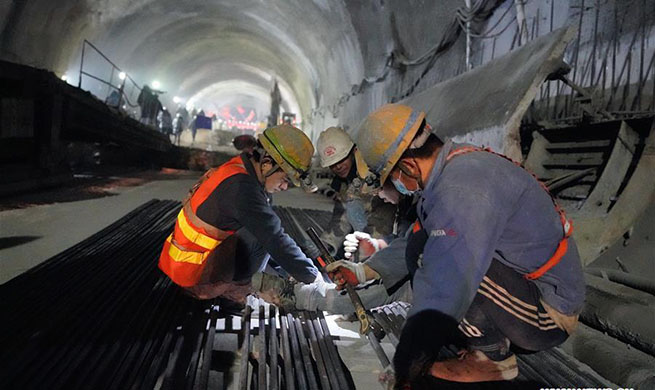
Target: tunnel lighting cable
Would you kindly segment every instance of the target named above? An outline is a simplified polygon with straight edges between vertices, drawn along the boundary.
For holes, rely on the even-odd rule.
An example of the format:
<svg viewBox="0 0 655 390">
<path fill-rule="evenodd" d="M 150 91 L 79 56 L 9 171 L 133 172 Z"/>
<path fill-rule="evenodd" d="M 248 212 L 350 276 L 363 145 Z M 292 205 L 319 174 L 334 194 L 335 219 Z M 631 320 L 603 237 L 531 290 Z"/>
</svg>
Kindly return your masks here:
<svg viewBox="0 0 655 390">
<path fill-rule="evenodd" d="M 460 23 L 462 19 L 466 21 L 471 20 L 481 21 L 486 20 L 503 1 L 496 0 L 488 11 L 487 8 L 494 0 L 479 0 L 469 10 L 461 7 L 456 10 L 455 18 L 445 32 L 438 44 L 416 59 L 410 60 L 401 53 L 395 51 L 388 55 L 382 73 L 378 76 L 364 78 L 359 84 L 353 85 L 350 92 L 342 95 L 335 104 L 319 107 L 312 110 L 310 117 L 318 115 L 324 116 L 323 112 L 327 110 L 331 112 L 334 117 L 338 117 L 338 111 L 354 96 L 363 93 L 368 86 L 386 80 L 391 67 L 398 69 L 404 66 L 416 66 L 428 62 L 421 74 L 409 88 L 399 97 L 394 97 L 391 101 L 397 101 L 411 95 L 420 82 L 434 65 L 439 55 L 449 49 L 455 42 L 463 29 Z M 501 16 L 496 24 L 489 29 L 487 33 L 494 29 L 507 14 L 512 7 L 510 6 Z M 515 20 L 511 20 L 509 24 L 497 34 L 502 34 Z"/>
</svg>

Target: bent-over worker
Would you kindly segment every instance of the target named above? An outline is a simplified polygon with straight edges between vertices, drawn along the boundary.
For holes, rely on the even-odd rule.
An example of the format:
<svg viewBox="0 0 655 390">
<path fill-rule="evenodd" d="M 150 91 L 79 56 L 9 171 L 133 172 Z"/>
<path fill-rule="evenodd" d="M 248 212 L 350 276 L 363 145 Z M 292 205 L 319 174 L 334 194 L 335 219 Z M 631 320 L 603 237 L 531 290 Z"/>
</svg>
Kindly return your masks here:
<svg viewBox="0 0 655 390">
<path fill-rule="evenodd" d="M 314 150 L 310 140 L 302 131 L 292 126 L 284 124 L 265 130 L 259 137 L 259 145 L 252 154 L 242 153 L 219 167 L 208 171 L 191 190 L 177 219 L 173 233 L 167 239 L 160 255 L 159 268 L 191 295 L 199 299 L 209 299 L 219 296 L 242 303 L 247 295 L 253 291 L 251 280 L 254 274 L 264 270 L 270 257 L 295 279 L 307 283 L 322 281 L 319 271 L 294 242 L 282 229 L 280 220 L 271 207 L 271 194 L 286 190 L 291 182 L 297 185 L 304 185 Z M 262 278 L 256 278 L 256 282 L 261 284 Z M 254 288 L 261 291 L 262 286 L 258 285 Z"/>
</svg>

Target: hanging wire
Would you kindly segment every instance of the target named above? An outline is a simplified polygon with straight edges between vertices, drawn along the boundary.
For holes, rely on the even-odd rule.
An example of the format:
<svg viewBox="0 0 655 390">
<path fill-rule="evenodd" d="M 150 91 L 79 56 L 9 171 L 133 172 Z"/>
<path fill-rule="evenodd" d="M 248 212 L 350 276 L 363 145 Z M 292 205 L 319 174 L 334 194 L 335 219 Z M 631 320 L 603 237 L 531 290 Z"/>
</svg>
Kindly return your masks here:
<svg viewBox="0 0 655 390">
<path fill-rule="evenodd" d="M 434 46 L 421 55 L 414 59 L 409 59 L 402 53 L 394 51 L 386 57 L 384 67 L 378 76 L 364 78 L 359 84 L 353 85 L 350 92 L 344 94 L 332 105 L 321 106 L 312 110 L 311 117 L 319 115 L 324 117 L 325 111 L 330 111 L 334 118 L 338 117 L 339 111 L 352 97 L 362 93 L 370 86 L 386 80 L 392 68 L 399 69 L 421 65 L 427 62 L 427 64 L 419 76 L 406 91 L 399 96 L 391 98 L 391 102 L 400 100 L 412 94 L 422 80 L 433 67 L 438 57 L 455 43 L 462 31 L 467 31 L 462 23 L 471 22 L 482 22 L 488 19 L 493 12 L 504 0 L 478 0 L 470 8 L 460 7 L 455 12 L 455 17 L 444 33 L 439 43 Z M 472 34 L 473 37 L 484 39 L 496 37 L 506 31 L 515 21 L 513 18 L 501 31 L 492 35 L 487 35 L 496 28 L 509 12 L 511 5 L 501 16 L 495 24 L 483 34 Z"/>
</svg>

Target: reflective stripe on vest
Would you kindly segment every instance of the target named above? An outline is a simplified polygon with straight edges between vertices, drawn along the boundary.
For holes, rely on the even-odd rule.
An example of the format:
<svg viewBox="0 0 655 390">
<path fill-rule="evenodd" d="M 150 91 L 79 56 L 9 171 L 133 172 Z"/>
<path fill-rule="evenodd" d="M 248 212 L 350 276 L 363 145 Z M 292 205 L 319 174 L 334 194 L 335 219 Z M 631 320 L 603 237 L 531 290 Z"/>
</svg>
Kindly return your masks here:
<svg viewBox="0 0 655 390">
<path fill-rule="evenodd" d="M 225 179 L 240 173 L 247 174 L 247 171 L 240 156 L 236 156 L 216 169 L 209 170 L 192 189 L 183 207 L 178 214 L 173 233 L 166 240 L 159 259 L 159 267 L 177 284 L 184 287 L 196 285 L 200 279 L 208 257 L 221 243 L 225 239 L 235 232 L 219 229 L 201 220 L 196 214 L 196 210 Z"/>
<path fill-rule="evenodd" d="M 571 235 L 573 231 L 573 227 L 571 223 L 566 217 L 564 210 L 557 204 L 555 197 L 551 194 L 546 185 L 542 182 L 531 172 L 526 169 L 519 163 L 502 154 L 494 152 L 489 148 L 467 147 L 464 147 L 451 151 L 446 158 L 446 163 L 454 157 L 473 152 L 487 152 L 503 158 L 513 163 L 523 169 L 534 177 L 545 192 L 549 195 L 560 218 L 563 230 L 563 237 L 560 241 L 552 257 L 536 270 L 530 273 L 524 275 L 524 279 L 533 280 L 538 279 L 558 263 L 566 253 L 568 249 L 568 239 Z"/>
</svg>

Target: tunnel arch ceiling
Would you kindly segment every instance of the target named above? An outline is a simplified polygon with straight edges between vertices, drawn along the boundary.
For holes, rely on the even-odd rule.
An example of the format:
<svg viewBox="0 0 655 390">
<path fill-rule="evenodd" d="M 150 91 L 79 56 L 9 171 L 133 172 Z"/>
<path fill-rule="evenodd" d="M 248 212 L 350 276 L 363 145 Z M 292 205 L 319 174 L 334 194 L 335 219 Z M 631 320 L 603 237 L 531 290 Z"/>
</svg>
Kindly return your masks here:
<svg viewBox="0 0 655 390">
<path fill-rule="evenodd" d="M 59 1 L 54 9 L 47 0 L 34 0 L 18 14 L 24 23 L 13 23 L 11 48 L 26 48 L 14 58 L 19 62 L 27 62 L 54 70 L 60 74 L 77 75 L 81 44 L 84 39 L 91 41 L 119 66 L 127 71 L 140 85 L 158 79 L 167 93 L 162 100 L 169 105 L 173 96 L 189 98 L 213 86 L 213 98 L 232 93 L 264 100 L 264 91 L 270 94 L 274 79 L 279 81 L 285 109 L 298 110 L 297 114 L 308 120 L 311 110 L 324 102 L 333 100 L 362 78 L 363 62 L 358 40 L 347 9 L 342 1 L 300 0 L 280 2 L 215 0 L 206 2 L 165 0 L 124 1 L 120 0 L 88 0 L 82 4 L 73 0 Z M 26 45 L 24 32 L 37 30 L 41 36 L 60 31 L 60 39 L 47 41 L 44 45 L 58 46 L 58 50 L 38 47 L 38 40 Z M 42 4 L 46 14 L 37 15 Z M 246 85 L 247 94 L 237 89 Z M 304 123 L 304 130 L 310 130 L 310 123 Z M 20 8 L 15 1 L 11 7 Z"/>
</svg>

